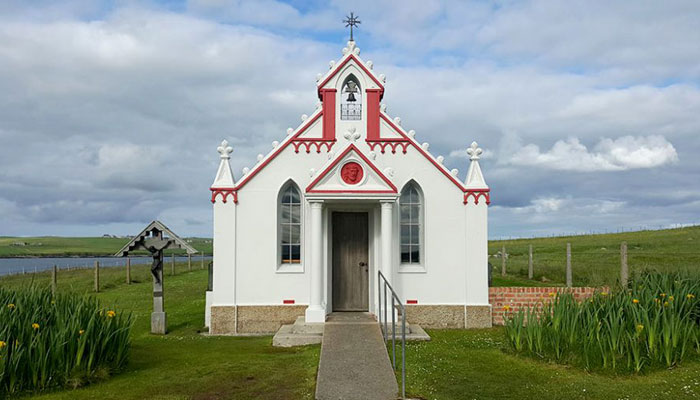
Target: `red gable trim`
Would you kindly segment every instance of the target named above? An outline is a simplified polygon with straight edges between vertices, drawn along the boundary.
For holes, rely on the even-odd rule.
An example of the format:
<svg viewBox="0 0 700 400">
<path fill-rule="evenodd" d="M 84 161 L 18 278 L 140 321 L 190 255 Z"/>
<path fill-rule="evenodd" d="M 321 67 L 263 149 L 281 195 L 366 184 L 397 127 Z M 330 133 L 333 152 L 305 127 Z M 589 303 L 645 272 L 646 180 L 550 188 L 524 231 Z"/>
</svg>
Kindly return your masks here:
<svg viewBox="0 0 700 400">
<path fill-rule="evenodd" d="M 306 193 L 390 193 L 394 194 L 398 193 L 396 186 L 353 144 L 350 144 L 330 165 L 319 174 L 317 178 L 308 185 L 306 189 Z M 386 184 L 393 190 L 360 190 L 356 189 L 342 190 L 333 190 L 323 191 L 313 190 L 313 187 L 324 177 L 351 151 L 354 151 Z"/>
<path fill-rule="evenodd" d="M 335 76 L 340 69 L 344 66 L 352 59 L 380 88 L 380 98 L 383 96 L 384 88 L 383 84 L 364 66 L 364 64 L 357 59 L 354 54 L 350 54 L 344 61 L 335 66 L 333 72 L 323 81 L 318 85 L 318 95 L 321 100 L 321 89 L 327 84 L 329 80 Z"/>
<path fill-rule="evenodd" d="M 303 127 L 289 140 L 280 145 L 274 153 L 269 157 L 257 168 L 252 171 L 241 180 L 236 186 L 234 190 L 238 191 L 259 172 L 287 147 L 291 143 L 296 139 L 303 133 L 316 121 L 323 115 L 323 112 L 321 111 L 313 117 L 309 119 Z M 323 140 L 321 139 L 314 139 L 317 140 Z"/>
<path fill-rule="evenodd" d="M 415 141 L 411 139 L 383 113 L 381 113 L 381 118 L 385 120 L 395 131 L 404 138 L 420 153 L 429 161 L 461 190 L 464 192 L 467 190 L 455 177 L 450 174 L 441 166 L 428 154 L 424 151 L 422 147 L 418 145 Z M 382 139 L 383 141 L 389 139 Z"/>
</svg>

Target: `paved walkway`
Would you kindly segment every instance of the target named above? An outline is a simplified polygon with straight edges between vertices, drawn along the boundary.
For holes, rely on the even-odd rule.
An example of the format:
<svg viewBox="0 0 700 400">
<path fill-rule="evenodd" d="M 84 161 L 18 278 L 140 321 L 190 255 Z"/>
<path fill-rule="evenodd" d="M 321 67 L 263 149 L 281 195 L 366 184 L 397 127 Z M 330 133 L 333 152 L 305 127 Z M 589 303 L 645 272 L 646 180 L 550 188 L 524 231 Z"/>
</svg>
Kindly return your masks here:
<svg viewBox="0 0 700 400">
<path fill-rule="evenodd" d="M 367 313 L 334 313 L 329 315 L 324 330 L 317 382 L 316 395 L 317 400 L 349 400 L 353 399 L 364 400 L 393 400 L 397 398 L 398 388 L 396 379 L 386 350 L 378 323 Z"/>
</svg>

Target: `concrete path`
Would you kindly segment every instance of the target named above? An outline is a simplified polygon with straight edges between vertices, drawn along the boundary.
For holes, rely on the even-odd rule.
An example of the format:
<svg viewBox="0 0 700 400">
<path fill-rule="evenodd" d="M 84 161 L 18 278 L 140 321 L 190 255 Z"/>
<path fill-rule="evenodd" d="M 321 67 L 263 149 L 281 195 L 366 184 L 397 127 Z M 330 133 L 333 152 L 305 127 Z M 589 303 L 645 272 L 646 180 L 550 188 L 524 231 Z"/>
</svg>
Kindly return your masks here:
<svg viewBox="0 0 700 400">
<path fill-rule="evenodd" d="M 378 323 L 367 313 L 334 313 L 329 315 L 324 329 L 316 389 L 316 400 L 349 400 L 353 399 L 364 400 L 393 400 L 397 398 L 398 388 L 396 378 L 393 371 Z"/>
</svg>

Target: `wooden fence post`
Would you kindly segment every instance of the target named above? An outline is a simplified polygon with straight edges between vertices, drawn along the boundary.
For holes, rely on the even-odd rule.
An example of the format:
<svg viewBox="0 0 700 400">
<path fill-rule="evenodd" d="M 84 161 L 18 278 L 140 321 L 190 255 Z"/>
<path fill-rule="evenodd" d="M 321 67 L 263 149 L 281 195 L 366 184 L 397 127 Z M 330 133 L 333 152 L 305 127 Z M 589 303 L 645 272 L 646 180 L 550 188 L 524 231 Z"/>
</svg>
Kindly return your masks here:
<svg viewBox="0 0 700 400">
<path fill-rule="evenodd" d="M 99 292 L 99 261 L 96 260 L 94 264 L 94 290 L 95 292 Z"/>
<path fill-rule="evenodd" d="M 200 267 L 203 271 L 204 267 L 204 252 L 201 253 L 200 261 L 201 259 L 201 265 Z"/>
<path fill-rule="evenodd" d="M 131 272 L 130 257 L 127 257 L 126 262 L 126 282 L 129 286 L 131 283 Z"/>
<path fill-rule="evenodd" d="M 171 276 L 174 276 L 175 274 L 175 253 L 171 254 Z"/>
<path fill-rule="evenodd" d="M 192 272 L 192 264 L 191 255 L 192 254 L 188 253 L 188 271 Z"/>
<path fill-rule="evenodd" d="M 566 253 L 566 286 L 570 288 L 571 286 L 572 288 L 572 275 L 571 254 L 571 244 L 567 242 Z"/>
<path fill-rule="evenodd" d="M 528 271 L 528 277 L 529 279 L 533 279 L 534 274 L 533 261 L 533 248 L 531 244 L 529 246 L 529 252 Z"/>
<path fill-rule="evenodd" d="M 504 276 L 506 275 L 506 250 L 505 245 L 503 245 L 501 253 L 502 263 L 502 272 L 501 270 L 502 276 Z"/>
<path fill-rule="evenodd" d="M 620 277 L 622 288 L 626 288 L 628 284 L 629 274 L 628 268 L 627 249 L 627 243 L 622 241 L 620 250 L 621 252 L 621 266 Z"/>
<path fill-rule="evenodd" d="M 52 295 L 55 297 L 57 289 L 57 265 L 54 265 L 52 271 L 52 278 L 51 285 Z"/>
</svg>

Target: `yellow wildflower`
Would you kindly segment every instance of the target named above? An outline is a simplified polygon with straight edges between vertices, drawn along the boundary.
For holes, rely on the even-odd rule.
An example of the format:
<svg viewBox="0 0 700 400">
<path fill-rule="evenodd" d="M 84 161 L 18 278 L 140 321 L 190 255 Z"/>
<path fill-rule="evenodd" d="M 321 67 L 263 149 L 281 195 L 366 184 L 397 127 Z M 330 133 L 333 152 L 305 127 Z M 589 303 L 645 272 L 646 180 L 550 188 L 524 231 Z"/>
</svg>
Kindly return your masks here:
<svg viewBox="0 0 700 400">
<path fill-rule="evenodd" d="M 117 314 L 114 311 L 110 310 L 107 312 L 107 316 L 108 318 L 112 318 Z"/>
<path fill-rule="evenodd" d="M 601 292 L 602 297 L 603 296 L 607 296 L 609 294 L 606 292 Z"/>
<path fill-rule="evenodd" d="M 663 298 L 667 296 L 666 295 L 665 293 L 661 293 L 659 296 Z"/>
<path fill-rule="evenodd" d="M 12 310 L 13 309 L 15 308 L 15 304 L 11 303 L 7 305 L 8 308 Z"/>
<path fill-rule="evenodd" d="M 695 295 L 694 294 L 690 294 L 690 293 L 686 295 L 687 299 L 694 299 L 695 297 Z"/>
<path fill-rule="evenodd" d="M 660 303 L 660 300 L 658 298 L 656 298 L 654 299 L 655 303 L 658 303 L 656 304 Z"/>
<path fill-rule="evenodd" d="M 667 301 L 665 302 L 664 303 L 664 307 L 667 307 L 669 304 L 669 302 Z"/>
<path fill-rule="evenodd" d="M 36 330 L 39 329 L 40 325 L 37 323 L 33 323 L 32 326 L 32 328 Z"/>
<path fill-rule="evenodd" d="M 549 297 L 554 297 L 556 296 L 556 292 L 550 292 L 549 295 Z"/>
<path fill-rule="evenodd" d="M 504 305 L 503 308 L 504 311 L 509 311 L 511 307 L 508 305 Z"/>
<path fill-rule="evenodd" d="M 0 349 L 4 348 L 7 345 L 5 341 L 0 341 Z"/>
<path fill-rule="evenodd" d="M 80 331 L 79 329 L 79 335 L 83 335 L 85 331 L 86 330 L 81 329 Z"/>
<path fill-rule="evenodd" d="M 669 301 L 673 301 L 674 300 L 674 296 L 672 295 L 670 296 L 669 297 Z"/>
<path fill-rule="evenodd" d="M 639 302 L 639 300 L 638 299 L 633 299 L 632 301 L 634 304 L 638 304 Z"/>
<path fill-rule="evenodd" d="M 637 324 L 636 326 L 636 330 L 639 334 L 644 328 L 644 325 L 640 324 Z"/>
</svg>

